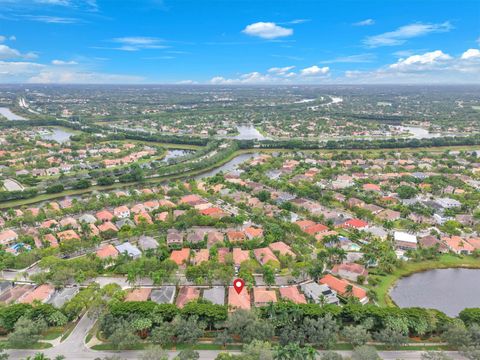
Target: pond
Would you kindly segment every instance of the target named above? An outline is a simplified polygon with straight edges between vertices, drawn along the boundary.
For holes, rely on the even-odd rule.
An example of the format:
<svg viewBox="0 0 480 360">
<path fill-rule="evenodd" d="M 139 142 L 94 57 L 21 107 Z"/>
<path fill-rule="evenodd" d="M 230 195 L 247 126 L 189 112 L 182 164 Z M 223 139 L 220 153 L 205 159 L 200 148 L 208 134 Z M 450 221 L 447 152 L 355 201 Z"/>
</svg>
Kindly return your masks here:
<svg viewBox="0 0 480 360">
<path fill-rule="evenodd" d="M 23 117 L 15 114 L 8 108 L 4 107 L 0 107 L 0 115 L 4 117 L 8 120 L 25 120 L 27 119 Z"/>
<path fill-rule="evenodd" d="M 457 316 L 464 308 L 480 307 L 480 269 L 464 269 L 460 268 L 456 269 L 439 269 L 422 272 L 400 279 L 390 293 L 392 299 L 400 308 L 409 307 L 419 307 L 436 309 L 441 311 L 450 316 Z"/>
<path fill-rule="evenodd" d="M 421 127 L 409 126 L 398 126 L 394 127 L 401 131 L 406 131 L 410 133 L 412 138 L 419 139 L 426 139 L 438 137 L 442 136 L 442 134 L 438 133 L 432 133 L 427 129 Z"/>
<path fill-rule="evenodd" d="M 241 140 L 266 140 L 267 138 L 258 131 L 254 126 L 250 125 L 240 125 L 236 127 L 239 133 L 239 134 L 234 137 L 234 139 Z"/>
<path fill-rule="evenodd" d="M 41 133 L 41 138 L 45 140 L 51 140 L 55 141 L 59 143 L 64 143 L 69 141 L 71 137 L 74 133 L 67 129 L 58 127 L 53 127 L 55 128 L 51 128 L 46 131 Z"/>
<path fill-rule="evenodd" d="M 169 149 L 166 154 L 161 161 L 163 162 L 167 162 L 167 164 L 169 160 L 172 159 L 180 157 L 193 153 L 194 152 L 190 150 L 176 149 Z"/>
<path fill-rule="evenodd" d="M 258 155 L 258 153 L 248 153 L 244 154 L 241 154 L 219 167 L 196 176 L 195 179 L 200 179 L 212 176 L 220 172 L 222 172 L 226 173 L 234 170 L 238 168 L 239 165 L 254 157 Z"/>
</svg>

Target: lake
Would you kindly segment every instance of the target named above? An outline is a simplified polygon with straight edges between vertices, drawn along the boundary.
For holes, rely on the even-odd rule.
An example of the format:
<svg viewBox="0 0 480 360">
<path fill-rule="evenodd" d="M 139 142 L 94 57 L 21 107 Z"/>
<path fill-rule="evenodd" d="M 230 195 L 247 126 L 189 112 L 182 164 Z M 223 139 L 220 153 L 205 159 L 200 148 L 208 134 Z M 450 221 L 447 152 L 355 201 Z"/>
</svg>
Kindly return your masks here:
<svg viewBox="0 0 480 360">
<path fill-rule="evenodd" d="M 64 143 L 70 140 L 70 138 L 74 133 L 70 131 L 67 129 L 56 127 L 48 129 L 46 132 L 41 132 L 41 138 L 45 140 L 51 140 L 55 141 L 59 143 Z"/>
<path fill-rule="evenodd" d="M 212 176 L 220 172 L 222 172 L 226 173 L 234 170 L 238 168 L 239 165 L 252 158 L 258 155 L 258 153 L 244 153 L 246 154 L 241 154 L 219 167 L 214 169 L 195 176 L 196 179 L 200 179 Z"/>
<path fill-rule="evenodd" d="M 480 269 L 459 269 L 439 269 L 422 272 L 400 279 L 390 293 L 391 298 L 400 308 L 409 307 L 420 307 L 436 309 L 441 311 L 450 316 L 457 316 L 464 308 L 480 307 Z"/>
<path fill-rule="evenodd" d="M 4 107 L 0 107 L 0 115 L 4 117 L 9 120 L 25 120 L 27 119 L 23 117 L 15 114 L 8 108 Z"/>
<path fill-rule="evenodd" d="M 267 138 L 258 131 L 254 126 L 250 125 L 240 125 L 236 127 L 239 133 L 239 134 L 234 137 L 234 139 L 241 140 L 266 140 Z"/>
<path fill-rule="evenodd" d="M 169 149 L 166 154 L 161 161 L 163 162 L 167 162 L 171 159 L 177 158 L 180 157 L 193 153 L 194 151 L 189 150 L 177 149 Z"/>
</svg>

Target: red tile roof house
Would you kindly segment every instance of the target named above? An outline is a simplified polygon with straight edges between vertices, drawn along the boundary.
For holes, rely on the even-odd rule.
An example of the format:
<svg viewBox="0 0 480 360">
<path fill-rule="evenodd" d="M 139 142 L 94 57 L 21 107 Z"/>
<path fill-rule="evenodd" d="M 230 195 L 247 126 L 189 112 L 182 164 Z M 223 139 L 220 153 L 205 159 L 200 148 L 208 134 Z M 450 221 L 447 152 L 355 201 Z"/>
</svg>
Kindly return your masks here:
<svg viewBox="0 0 480 360">
<path fill-rule="evenodd" d="M 363 276 L 366 279 L 368 272 L 365 267 L 359 264 L 353 263 L 345 263 L 341 264 L 338 264 L 333 267 L 331 273 L 351 281 L 357 282 L 359 276 Z"/>
<path fill-rule="evenodd" d="M 476 250 L 480 250 L 480 238 L 470 238 L 466 240 L 468 241 L 468 243 L 473 246 Z"/>
<path fill-rule="evenodd" d="M 306 228 L 304 231 L 305 232 L 311 235 L 315 235 L 323 233 L 329 230 L 330 229 L 326 226 L 322 224 L 316 224 Z"/>
<path fill-rule="evenodd" d="M 231 285 L 228 290 L 228 303 L 229 311 L 234 311 L 238 309 L 250 310 L 251 306 L 251 302 L 250 295 L 245 287 L 238 295 L 237 291 Z"/>
<path fill-rule="evenodd" d="M 209 250 L 207 249 L 200 249 L 195 253 L 194 262 L 195 265 L 198 265 L 209 260 Z"/>
<path fill-rule="evenodd" d="M 281 241 L 277 242 L 276 242 L 269 244 L 269 248 L 275 253 L 276 252 L 283 256 L 290 256 L 293 258 L 297 257 L 296 256 L 296 255 L 292 250 L 289 245 L 288 245 Z"/>
<path fill-rule="evenodd" d="M 333 290 L 337 292 L 340 296 L 345 297 L 352 296 L 357 298 L 362 304 L 367 304 L 368 300 L 367 294 L 365 290 L 357 286 L 352 284 L 348 281 L 343 279 L 339 279 L 330 274 L 328 274 L 318 281 L 319 283 L 324 284 L 328 286 Z M 351 295 L 347 293 L 347 288 L 350 284 L 352 287 L 352 293 Z"/>
<path fill-rule="evenodd" d="M 229 253 L 230 255 L 230 250 L 228 248 L 222 247 L 223 248 L 218 248 L 217 251 L 218 255 L 217 253 L 218 262 L 224 264 L 226 263 L 226 257 Z M 232 261 L 233 259 L 233 254 L 232 256 Z"/>
<path fill-rule="evenodd" d="M 124 205 L 122 206 L 116 207 L 113 212 L 114 216 L 120 219 L 129 218 L 130 216 L 130 211 L 128 207 Z"/>
<path fill-rule="evenodd" d="M 145 206 L 146 211 L 153 211 L 159 208 L 160 207 L 159 202 L 155 200 L 150 200 L 152 201 L 147 201 L 142 204 Z"/>
<path fill-rule="evenodd" d="M 176 301 L 176 305 L 180 308 L 183 308 L 187 303 L 195 300 L 199 298 L 200 294 L 200 293 L 199 289 L 189 286 L 185 286 L 181 287 L 178 293 Z"/>
<path fill-rule="evenodd" d="M 239 248 L 233 248 L 233 252 L 232 253 L 233 257 L 233 261 L 236 267 L 240 267 L 241 263 L 250 259 L 250 254 L 248 250 L 243 250 Z"/>
<path fill-rule="evenodd" d="M 149 299 L 152 289 L 150 288 L 137 288 L 139 289 L 134 289 L 127 294 L 125 298 L 126 303 L 127 302 L 136 301 L 146 301 Z"/>
<path fill-rule="evenodd" d="M 269 262 L 274 262 L 279 263 L 279 261 L 270 248 L 266 247 L 264 248 L 259 248 L 254 250 L 254 253 L 255 257 L 259 263 L 263 266 L 267 264 Z"/>
<path fill-rule="evenodd" d="M 31 292 L 28 293 L 21 297 L 19 300 L 20 303 L 31 304 L 35 301 L 39 301 L 43 303 L 47 302 L 51 297 L 55 291 L 55 289 L 52 285 L 48 284 L 44 284 L 42 285 L 41 285 Z"/>
<path fill-rule="evenodd" d="M 50 245 L 50 247 L 54 247 L 52 248 L 58 247 L 58 242 L 56 238 L 53 234 L 48 234 L 44 235 L 44 241 L 48 242 Z"/>
<path fill-rule="evenodd" d="M 13 244 L 17 241 L 18 238 L 18 234 L 14 231 L 10 229 L 9 229 L 0 233 L 0 244 L 4 246 L 9 246 Z"/>
<path fill-rule="evenodd" d="M 137 225 L 138 225 L 143 222 L 144 222 L 147 224 L 153 224 L 153 222 L 151 216 L 146 212 L 142 212 L 142 213 L 134 215 L 134 220 Z"/>
<path fill-rule="evenodd" d="M 244 232 L 246 236 L 249 240 L 251 240 L 255 238 L 262 238 L 263 236 L 263 229 L 251 227 L 248 227 L 244 229 Z"/>
<path fill-rule="evenodd" d="M 269 304 L 270 303 L 275 303 L 277 302 L 277 298 L 275 290 L 267 290 L 266 288 L 262 287 L 255 287 L 253 290 L 254 305 L 257 307 L 265 306 Z"/>
<path fill-rule="evenodd" d="M 224 240 L 224 234 L 218 231 L 209 231 L 208 234 L 207 239 L 207 243 L 208 247 L 209 247 L 219 242 L 223 242 Z"/>
<path fill-rule="evenodd" d="M 244 241 L 246 238 L 246 236 L 244 232 L 240 231 L 230 230 L 231 231 L 227 231 L 227 240 L 228 238 L 229 242 L 233 242 Z"/>
<path fill-rule="evenodd" d="M 468 254 L 472 253 L 475 249 L 473 246 L 464 239 L 458 236 L 453 236 L 449 238 L 447 237 L 442 238 L 442 239 L 450 250 L 451 251 L 457 254 Z"/>
<path fill-rule="evenodd" d="M 279 289 L 280 295 L 282 298 L 293 302 L 297 304 L 306 304 L 307 302 L 305 296 L 301 293 L 300 292 L 296 286 L 290 286 L 288 287 L 283 287 Z"/>
<path fill-rule="evenodd" d="M 114 217 L 112 213 L 107 210 L 104 210 L 97 212 L 96 215 L 97 220 L 104 222 L 111 221 L 113 218 Z"/>
<path fill-rule="evenodd" d="M 305 229 L 316 224 L 314 221 L 308 220 L 301 220 L 296 222 L 295 222 L 300 228 L 303 231 L 305 231 Z"/>
<path fill-rule="evenodd" d="M 67 231 L 60 232 L 56 234 L 58 238 L 60 241 L 73 240 L 80 240 L 80 236 L 73 230 L 65 230 Z"/>
<path fill-rule="evenodd" d="M 109 232 L 107 231 L 116 232 L 114 233 L 118 232 L 118 230 L 116 226 L 112 223 L 109 221 L 106 222 L 98 226 L 98 230 L 102 233 Z"/>
<path fill-rule="evenodd" d="M 216 207 L 212 207 L 200 211 L 200 214 L 211 217 L 211 218 L 220 219 L 229 215 L 225 211 L 220 208 Z"/>
<path fill-rule="evenodd" d="M 105 259 L 109 258 L 113 259 L 117 257 L 119 253 L 117 249 L 111 244 L 107 244 L 96 251 L 96 256 L 100 258 L 101 259 Z"/>
<path fill-rule="evenodd" d="M 180 203 L 185 204 L 193 204 L 203 199 L 199 196 L 194 194 L 190 194 L 190 195 L 183 196 L 180 200 Z"/>
<path fill-rule="evenodd" d="M 346 221 L 339 227 L 358 229 L 365 229 L 369 227 L 368 223 L 362 220 L 358 219 L 350 219 Z"/>
<path fill-rule="evenodd" d="M 177 264 L 178 266 L 182 266 L 186 263 L 187 263 L 190 256 L 190 249 L 188 248 L 184 248 L 180 250 L 174 250 L 170 255 L 170 260 L 171 260 Z"/>
<path fill-rule="evenodd" d="M 368 183 L 363 185 L 363 190 L 368 191 L 381 192 L 381 190 L 380 186 L 376 184 Z"/>
</svg>

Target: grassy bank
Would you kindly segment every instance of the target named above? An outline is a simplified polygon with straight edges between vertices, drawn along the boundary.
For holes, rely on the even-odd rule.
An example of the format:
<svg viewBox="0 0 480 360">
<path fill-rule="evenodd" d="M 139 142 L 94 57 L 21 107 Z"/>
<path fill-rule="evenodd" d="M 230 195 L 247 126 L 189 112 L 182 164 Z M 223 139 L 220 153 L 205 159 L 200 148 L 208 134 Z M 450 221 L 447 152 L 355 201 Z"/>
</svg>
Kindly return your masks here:
<svg viewBox="0 0 480 360">
<path fill-rule="evenodd" d="M 391 274 L 384 276 L 379 276 L 380 282 L 374 287 L 371 288 L 376 292 L 379 306 L 396 306 L 389 294 L 390 290 L 400 278 L 411 275 L 415 273 L 434 269 L 457 268 L 480 268 L 480 259 L 469 256 L 462 256 L 462 257 L 449 254 L 444 254 L 434 260 L 415 262 L 406 262 L 402 267 L 398 268 Z"/>
</svg>

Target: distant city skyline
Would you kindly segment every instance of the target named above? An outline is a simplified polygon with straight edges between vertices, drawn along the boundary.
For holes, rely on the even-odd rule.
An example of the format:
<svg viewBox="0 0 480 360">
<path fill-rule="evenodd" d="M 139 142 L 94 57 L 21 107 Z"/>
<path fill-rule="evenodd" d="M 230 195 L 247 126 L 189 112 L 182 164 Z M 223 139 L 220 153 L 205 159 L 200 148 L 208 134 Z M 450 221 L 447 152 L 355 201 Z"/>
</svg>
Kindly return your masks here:
<svg viewBox="0 0 480 360">
<path fill-rule="evenodd" d="M 216 84 L 371 84 L 401 83 L 406 84 L 480 84 L 480 6 L 478 1 L 430 0 L 357 1 L 349 0 L 326 1 L 288 0 L 275 1 L 167 0 L 0 0 L 0 83 L 55 83 Z"/>
</svg>

